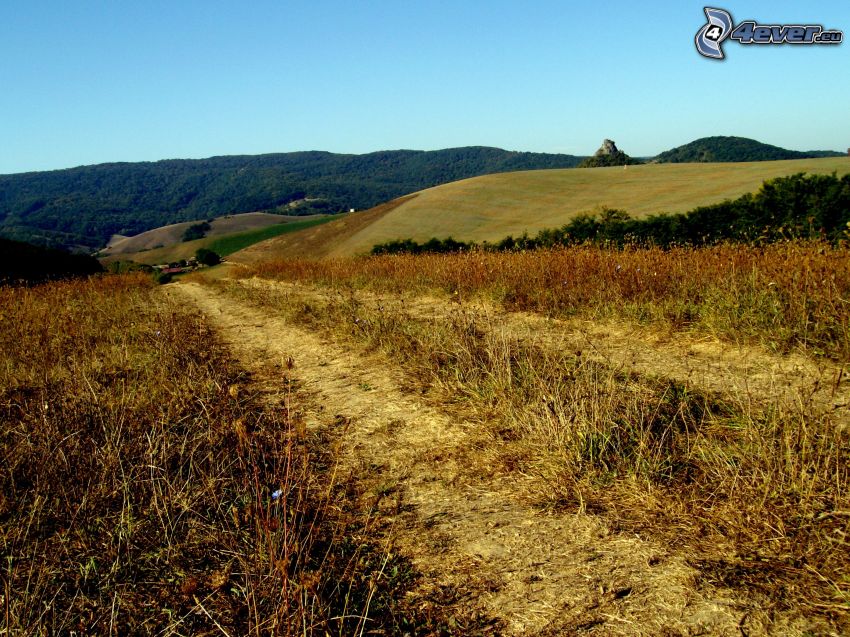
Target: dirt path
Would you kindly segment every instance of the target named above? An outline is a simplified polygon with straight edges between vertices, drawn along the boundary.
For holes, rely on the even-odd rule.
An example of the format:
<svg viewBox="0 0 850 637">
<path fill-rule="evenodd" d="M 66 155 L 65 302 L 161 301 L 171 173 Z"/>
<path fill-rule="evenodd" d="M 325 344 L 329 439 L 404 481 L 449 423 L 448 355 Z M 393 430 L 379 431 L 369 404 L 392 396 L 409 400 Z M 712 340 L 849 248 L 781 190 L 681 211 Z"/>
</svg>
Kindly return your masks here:
<svg viewBox="0 0 850 637">
<path fill-rule="evenodd" d="M 585 514 L 547 514 L 523 505 L 512 497 L 510 485 L 484 482 L 467 474 L 462 459 L 468 456 L 471 424 L 455 421 L 401 391 L 392 370 L 376 361 L 194 282 L 169 286 L 170 293 L 191 301 L 206 315 L 246 368 L 273 384 L 267 370 L 292 356 L 309 427 L 349 424 L 344 440 L 344 461 L 355 476 L 372 486 L 373 502 L 391 532 L 397 550 L 409 557 L 422 574 L 417 597 L 437 599 L 447 587 L 457 594 L 449 601 L 461 612 L 477 608 L 500 622 L 503 635 L 594 633 L 608 635 L 740 635 L 739 625 L 746 612 L 726 592 L 695 584 L 695 572 L 675 550 L 635 536 L 612 532 L 602 518 Z"/>
<path fill-rule="evenodd" d="M 360 290 L 353 292 L 358 302 L 373 306 L 395 304 L 415 318 L 444 320 L 457 313 L 470 312 L 484 323 L 502 329 L 528 343 L 547 348 L 570 351 L 581 351 L 583 356 L 621 370 L 673 379 L 733 398 L 745 410 L 781 400 L 788 410 L 814 403 L 819 409 L 833 412 L 834 420 L 842 426 L 850 427 L 850 372 L 827 360 L 817 361 L 799 354 L 777 355 L 758 347 L 735 344 L 704 335 L 699 337 L 620 322 L 598 322 L 583 320 L 559 320 L 531 313 L 508 312 L 479 301 L 458 303 L 427 296 L 405 297 L 389 294 L 381 295 Z M 333 292 L 290 283 L 253 278 L 236 282 L 241 286 L 285 290 L 331 300 L 335 297 Z"/>
</svg>

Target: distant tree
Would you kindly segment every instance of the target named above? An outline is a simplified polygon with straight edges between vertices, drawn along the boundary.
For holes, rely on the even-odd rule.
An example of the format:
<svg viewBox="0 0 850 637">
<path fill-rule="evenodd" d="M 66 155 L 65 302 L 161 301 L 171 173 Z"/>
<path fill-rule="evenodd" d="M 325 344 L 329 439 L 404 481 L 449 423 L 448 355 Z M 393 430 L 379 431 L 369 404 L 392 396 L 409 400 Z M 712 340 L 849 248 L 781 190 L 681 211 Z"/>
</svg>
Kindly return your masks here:
<svg viewBox="0 0 850 637">
<path fill-rule="evenodd" d="M 194 224 L 188 227 L 184 232 L 182 238 L 183 242 L 191 241 L 205 237 L 207 232 L 211 229 L 210 223 L 205 221 L 200 223 Z"/>
<path fill-rule="evenodd" d="M 371 251 L 372 255 L 399 254 L 445 253 L 451 253 L 467 251 L 475 247 L 475 243 L 469 242 L 456 241 L 452 237 L 442 240 L 433 237 L 421 245 L 412 239 L 396 240 L 380 244 L 374 245 Z"/>
<path fill-rule="evenodd" d="M 764 161 L 840 156 L 840 153 L 832 151 L 794 151 L 763 143 L 747 138 L 728 136 L 713 136 L 695 140 L 687 144 L 660 153 L 654 160 L 660 163 L 704 162 L 731 162 Z"/>
<path fill-rule="evenodd" d="M 119 261 L 110 262 L 106 267 L 107 271 L 113 274 L 121 274 L 131 272 L 145 272 L 152 273 L 154 269 L 152 266 L 131 261 L 127 261 L 117 260 Z"/>
<path fill-rule="evenodd" d="M 196 258 L 198 263 L 209 266 L 218 265 L 221 261 L 220 255 L 213 251 L 206 248 L 201 248 L 196 251 Z"/>
</svg>

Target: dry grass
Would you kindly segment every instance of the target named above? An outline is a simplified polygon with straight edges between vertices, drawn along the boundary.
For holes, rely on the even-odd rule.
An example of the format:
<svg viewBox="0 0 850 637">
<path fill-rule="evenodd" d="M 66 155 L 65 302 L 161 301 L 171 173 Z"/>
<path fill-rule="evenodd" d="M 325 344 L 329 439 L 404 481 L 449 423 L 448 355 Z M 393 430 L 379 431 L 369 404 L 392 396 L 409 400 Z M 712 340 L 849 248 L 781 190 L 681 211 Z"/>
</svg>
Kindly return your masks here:
<svg viewBox="0 0 850 637">
<path fill-rule="evenodd" d="M 536 475 L 538 491 L 528 494 L 544 506 L 603 512 L 623 527 L 651 533 L 688 550 L 705 581 L 740 588 L 775 609 L 819 618 L 835 630 L 847 629 L 850 609 L 850 561 L 846 550 L 850 528 L 850 433 L 830 407 L 813 400 L 814 386 L 793 396 L 749 396 L 708 390 L 658 374 L 639 374 L 607 365 L 572 349 L 563 351 L 519 338 L 491 316 L 463 310 L 429 319 L 413 315 L 401 304 L 363 302 L 356 291 L 361 288 L 390 292 L 444 291 L 450 298 L 493 297 L 509 308 L 572 315 L 627 318 L 664 324 L 687 338 L 708 332 L 730 339 L 761 343 L 784 352 L 790 348 L 847 361 L 850 271 L 846 252 L 815 244 L 789 244 L 760 249 L 728 246 L 695 250 L 608 252 L 595 248 L 501 255 L 404 256 L 321 262 L 282 262 L 257 266 L 252 273 L 321 286 L 333 292 L 327 297 L 296 288 L 271 289 L 229 284 L 229 292 L 285 314 L 290 318 L 378 350 L 402 370 L 411 388 L 427 391 L 436 405 L 478 420 L 489 438 L 488 453 L 476 455 L 479 471 Z M 846 401 L 847 384 L 838 376 L 833 393 L 836 402 Z"/>
<path fill-rule="evenodd" d="M 123 276 L 22 288 L 0 288 L 0 548 L 0 633 L 10 635 L 107 634 L 361 634 L 369 627 L 394 632 L 439 624 L 398 603 L 414 575 L 406 563 L 383 550 L 369 519 L 351 508 L 351 490 L 338 482 L 326 432 L 308 431 L 293 412 L 289 370 L 282 368 L 283 401 L 269 406 L 255 396 L 249 378 L 235 366 L 202 319 L 170 302 L 143 277 Z"/>
<path fill-rule="evenodd" d="M 454 255 L 408 255 L 320 261 L 285 260 L 262 263 L 239 274 L 345 288 L 349 287 L 394 292 L 441 292 L 459 301 L 481 296 L 493 300 L 510 310 L 525 310 L 556 316 L 580 316 L 590 319 L 618 317 L 710 334 L 724 339 L 758 342 L 773 350 L 788 351 L 791 347 L 844 360 L 850 357 L 850 260 L 846 249 L 833 249 L 821 243 L 786 243 L 761 248 L 727 245 L 698 249 L 643 249 L 616 251 L 586 247 L 504 254 L 480 252 Z"/>
</svg>

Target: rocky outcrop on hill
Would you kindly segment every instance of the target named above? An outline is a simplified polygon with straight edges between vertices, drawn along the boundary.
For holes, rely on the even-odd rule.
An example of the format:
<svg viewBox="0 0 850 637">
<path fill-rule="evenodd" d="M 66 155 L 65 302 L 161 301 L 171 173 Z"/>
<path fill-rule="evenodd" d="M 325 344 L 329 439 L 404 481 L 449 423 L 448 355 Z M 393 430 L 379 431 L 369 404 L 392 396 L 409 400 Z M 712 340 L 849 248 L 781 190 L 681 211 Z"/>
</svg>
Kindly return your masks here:
<svg viewBox="0 0 850 637">
<path fill-rule="evenodd" d="M 596 151 L 595 156 L 597 157 L 613 155 L 620 153 L 614 141 L 609 139 L 604 139 L 601 147 Z"/>
<path fill-rule="evenodd" d="M 618 149 L 614 141 L 606 138 L 603 141 L 602 145 L 593 156 L 586 159 L 579 165 L 579 168 L 608 167 L 613 166 L 621 166 L 629 164 L 637 164 L 642 163 L 639 160 L 632 158 L 622 151 Z"/>
</svg>

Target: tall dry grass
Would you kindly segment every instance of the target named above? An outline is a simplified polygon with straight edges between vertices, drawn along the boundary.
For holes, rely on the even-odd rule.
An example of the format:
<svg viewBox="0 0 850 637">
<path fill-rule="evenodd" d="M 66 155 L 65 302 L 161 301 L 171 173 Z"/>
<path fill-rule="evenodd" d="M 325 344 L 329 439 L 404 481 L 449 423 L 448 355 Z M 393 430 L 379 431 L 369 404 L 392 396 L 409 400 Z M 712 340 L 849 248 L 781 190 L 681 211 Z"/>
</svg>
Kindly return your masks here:
<svg viewBox="0 0 850 637">
<path fill-rule="evenodd" d="M 495 317 L 461 307 L 446 316 L 424 317 L 387 297 L 378 300 L 356 293 L 359 288 L 397 293 L 442 291 L 453 296 L 497 298 L 508 307 L 553 313 L 669 322 L 698 334 L 702 331 L 840 358 L 846 356 L 850 270 L 846 253 L 815 244 L 794 244 L 761 249 L 727 246 L 698 250 L 608 252 L 593 247 L 538 253 L 384 257 L 324 262 L 280 262 L 257 266 L 251 274 L 321 285 L 331 292 L 318 295 L 308 288 L 220 284 L 227 293 L 380 352 L 403 373 L 409 385 L 425 391 L 441 408 L 478 421 L 489 437 L 489 453 L 478 457 L 478 470 L 537 475 L 537 493 L 528 494 L 542 505 L 604 513 L 624 527 L 650 533 L 689 549 L 693 563 L 708 581 L 747 588 L 771 600 L 776 609 L 797 609 L 848 629 L 850 618 L 850 553 L 846 552 L 850 524 L 850 431 L 831 406 L 817 401 L 804 383 L 796 395 L 754 396 L 705 389 L 658 375 L 632 373 L 572 350 L 557 349 L 516 335 Z"/>
<path fill-rule="evenodd" d="M 350 489 L 335 479 L 336 464 L 322 432 L 308 432 L 292 413 L 291 396 L 274 408 L 253 397 L 248 380 L 200 317 L 171 302 L 144 277 L 116 276 L 24 288 L 0 288 L 0 631 L 4 635 L 114 634 L 353 635 L 375 628 L 391 631 L 424 622 L 395 601 L 414 577 L 408 565 L 384 550 L 365 517 L 352 508 Z M 289 388 L 289 372 L 284 365 L 279 384 Z"/>
<path fill-rule="evenodd" d="M 462 298 L 482 296 L 496 301 L 508 309 L 533 311 L 558 316 L 580 315 L 590 318 L 619 317 L 666 324 L 706 332 L 725 339 L 754 341 L 783 352 L 794 347 L 844 360 L 850 357 L 850 255 L 845 247 L 837 249 L 817 242 L 793 242 L 760 247 L 725 245 L 701 248 L 611 250 L 590 246 L 512 253 L 477 252 L 446 255 L 405 255 L 319 261 L 283 260 L 257 264 L 240 275 L 391 292 L 439 291 Z"/>
</svg>

